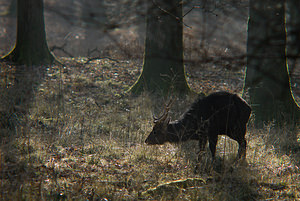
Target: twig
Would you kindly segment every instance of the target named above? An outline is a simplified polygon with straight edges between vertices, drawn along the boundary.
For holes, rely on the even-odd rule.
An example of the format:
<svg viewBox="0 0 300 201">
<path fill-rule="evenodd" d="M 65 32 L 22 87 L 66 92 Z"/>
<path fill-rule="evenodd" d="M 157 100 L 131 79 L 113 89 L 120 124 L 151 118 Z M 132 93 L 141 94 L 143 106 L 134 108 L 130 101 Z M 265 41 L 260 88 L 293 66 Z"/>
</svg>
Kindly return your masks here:
<svg viewBox="0 0 300 201">
<path fill-rule="evenodd" d="M 52 52 L 55 50 L 60 50 L 61 51 L 70 57 L 73 57 L 73 55 L 65 50 L 64 47 L 68 44 L 65 43 L 61 46 L 52 46 L 50 49 L 51 53 Z"/>
<path fill-rule="evenodd" d="M 193 10 L 195 9 L 195 8 L 204 10 L 204 12 L 212 13 L 213 14 L 217 16 L 218 15 L 213 12 L 216 10 L 216 5 L 215 8 L 212 10 L 206 9 L 204 4 L 203 6 L 202 6 L 194 6 L 183 15 L 183 18 L 187 15 Z"/>
<path fill-rule="evenodd" d="M 171 16 L 181 23 L 188 28 L 190 28 L 191 30 L 192 27 L 183 22 L 183 17 L 185 16 L 179 17 L 162 8 L 153 0 L 152 0 L 153 4 L 163 12 Z"/>
</svg>

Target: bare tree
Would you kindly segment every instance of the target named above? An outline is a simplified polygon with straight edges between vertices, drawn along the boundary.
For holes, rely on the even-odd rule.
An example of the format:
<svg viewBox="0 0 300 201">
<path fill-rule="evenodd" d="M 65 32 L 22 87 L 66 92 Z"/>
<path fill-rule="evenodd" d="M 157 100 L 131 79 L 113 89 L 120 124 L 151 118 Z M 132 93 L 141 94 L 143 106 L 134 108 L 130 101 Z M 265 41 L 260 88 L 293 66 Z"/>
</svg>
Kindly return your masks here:
<svg viewBox="0 0 300 201">
<path fill-rule="evenodd" d="M 6 60 L 19 64 L 25 64 L 29 65 L 40 64 L 48 64 L 54 62 L 54 56 L 50 52 L 46 40 L 45 26 L 44 23 L 43 0 L 17 0 L 17 37 L 15 46 L 12 51 L 1 59 Z"/>
<path fill-rule="evenodd" d="M 154 1 L 148 4 L 146 26 L 146 37 L 144 59 L 143 70 L 138 80 L 131 89 L 131 92 L 138 94 L 144 91 L 148 91 L 158 93 L 165 93 L 171 91 L 183 94 L 188 93 L 190 90 L 186 80 L 183 62 L 183 34 L 182 11 L 182 2 L 178 0 L 172 0 Z"/>
<path fill-rule="evenodd" d="M 287 0 L 287 20 L 288 24 L 287 25 L 288 35 L 288 39 L 287 50 L 289 61 L 290 71 L 293 72 L 293 71 L 296 67 L 300 54 L 300 1 L 296 0 Z"/>
<path fill-rule="evenodd" d="M 250 15 L 248 25 L 247 58 L 247 67 L 245 83 L 245 89 L 249 89 L 249 93 L 255 117 L 256 124 L 261 126 L 265 122 L 272 121 L 274 120 L 279 126 L 284 122 L 296 122 L 296 119 L 299 118 L 299 107 L 294 99 L 291 89 L 290 78 L 286 61 L 286 41 L 285 18 L 285 1 L 279 0 L 267 0 L 263 1 L 259 0 L 250 0 Z"/>
</svg>

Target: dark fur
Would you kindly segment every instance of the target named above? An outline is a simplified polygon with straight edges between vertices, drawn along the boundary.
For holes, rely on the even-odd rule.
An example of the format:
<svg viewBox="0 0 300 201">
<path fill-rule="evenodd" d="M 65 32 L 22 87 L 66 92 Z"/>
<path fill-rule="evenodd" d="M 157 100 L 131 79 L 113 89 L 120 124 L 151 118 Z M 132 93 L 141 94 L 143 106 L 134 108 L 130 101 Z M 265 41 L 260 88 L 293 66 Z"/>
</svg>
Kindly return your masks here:
<svg viewBox="0 0 300 201">
<path fill-rule="evenodd" d="M 209 147 L 214 159 L 218 137 L 218 135 L 226 135 L 235 140 L 239 143 L 238 157 L 241 158 L 246 156 L 246 142 L 245 138 L 246 130 L 246 125 L 250 117 L 251 109 L 249 105 L 241 98 L 237 95 L 226 92 L 215 92 L 204 98 L 199 98 L 194 102 L 186 113 L 178 120 L 171 122 L 167 120 L 155 124 L 152 131 L 145 141 L 148 144 L 162 144 L 166 142 L 176 143 L 177 142 L 191 140 L 199 140 L 200 151 L 203 151 L 208 139 L 209 143 Z"/>
</svg>

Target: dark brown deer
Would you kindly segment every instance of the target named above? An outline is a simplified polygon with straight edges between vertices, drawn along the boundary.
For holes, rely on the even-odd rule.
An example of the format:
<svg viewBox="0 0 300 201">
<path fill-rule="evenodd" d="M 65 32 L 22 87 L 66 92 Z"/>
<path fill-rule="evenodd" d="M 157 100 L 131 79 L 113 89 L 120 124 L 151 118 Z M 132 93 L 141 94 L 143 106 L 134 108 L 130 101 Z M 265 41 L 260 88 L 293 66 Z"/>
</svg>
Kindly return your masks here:
<svg viewBox="0 0 300 201">
<path fill-rule="evenodd" d="M 183 116 L 178 120 L 170 122 L 170 118 L 168 116 L 168 112 L 170 108 L 170 104 L 166 106 L 164 114 L 159 118 L 154 118 L 154 126 L 152 131 L 147 138 L 145 142 L 149 145 L 160 144 L 167 142 L 173 143 L 190 140 L 198 140 L 199 142 L 200 151 L 204 151 L 208 139 L 209 142 L 209 146 L 213 159 L 215 158 L 216 147 L 218 138 L 218 135 L 226 135 L 237 141 L 239 145 L 238 155 L 238 159 L 246 157 L 246 142 L 245 138 L 246 130 L 246 125 L 250 117 L 251 109 L 244 99 L 235 94 L 233 94 L 226 92 L 215 92 L 204 98 L 199 97 L 191 106 Z"/>
</svg>

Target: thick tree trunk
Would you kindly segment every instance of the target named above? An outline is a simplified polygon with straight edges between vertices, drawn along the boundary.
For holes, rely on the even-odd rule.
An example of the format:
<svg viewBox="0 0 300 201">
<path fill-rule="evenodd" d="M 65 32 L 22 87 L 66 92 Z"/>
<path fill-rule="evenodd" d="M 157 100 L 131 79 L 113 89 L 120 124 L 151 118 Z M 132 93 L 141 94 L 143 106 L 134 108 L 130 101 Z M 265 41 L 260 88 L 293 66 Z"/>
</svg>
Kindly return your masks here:
<svg viewBox="0 0 300 201">
<path fill-rule="evenodd" d="M 298 62 L 300 54 L 300 1 L 298 0 L 287 0 L 287 17 L 286 15 L 287 21 L 288 40 L 287 49 L 288 57 L 289 61 L 288 63 L 290 68 L 290 72 L 294 71 Z"/>
<path fill-rule="evenodd" d="M 35 65 L 42 64 L 49 64 L 54 61 L 54 57 L 50 52 L 47 45 L 46 38 L 44 22 L 43 5 L 43 0 L 18 0 L 17 5 L 17 37 L 15 46 L 13 50 L 7 55 L 2 58 L 4 60 L 11 61 L 17 64 Z"/>
<path fill-rule="evenodd" d="M 294 99 L 291 89 L 288 68 L 286 61 L 286 41 L 285 18 L 285 9 L 283 0 L 267 0 L 263 1 L 259 0 L 250 0 L 250 15 L 248 24 L 247 67 L 245 83 L 245 89 L 249 89 L 249 93 L 252 106 L 255 117 L 256 126 L 262 126 L 264 122 L 269 122 L 275 120 L 276 124 L 280 125 L 285 122 L 291 123 L 296 121 L 297 117 L 299 117 L 299 108 Z"/>
<path fill-rule="evenodd" d="M 131 89 L 130 91 L 136 94 L 146 91 L 165 94 L 169 92 L 184 94 L 188 93 L 190 90 L 186 80 L 183 62 L 183 36 L 182 13 L 182 5 L 180 0 L 164 0 L 162 1 L 151 1 L 148 6 L 148 11 L 146 25 L 146 35 L 144 59 L 143 70 L 138 80 Z"/>
</svg>

